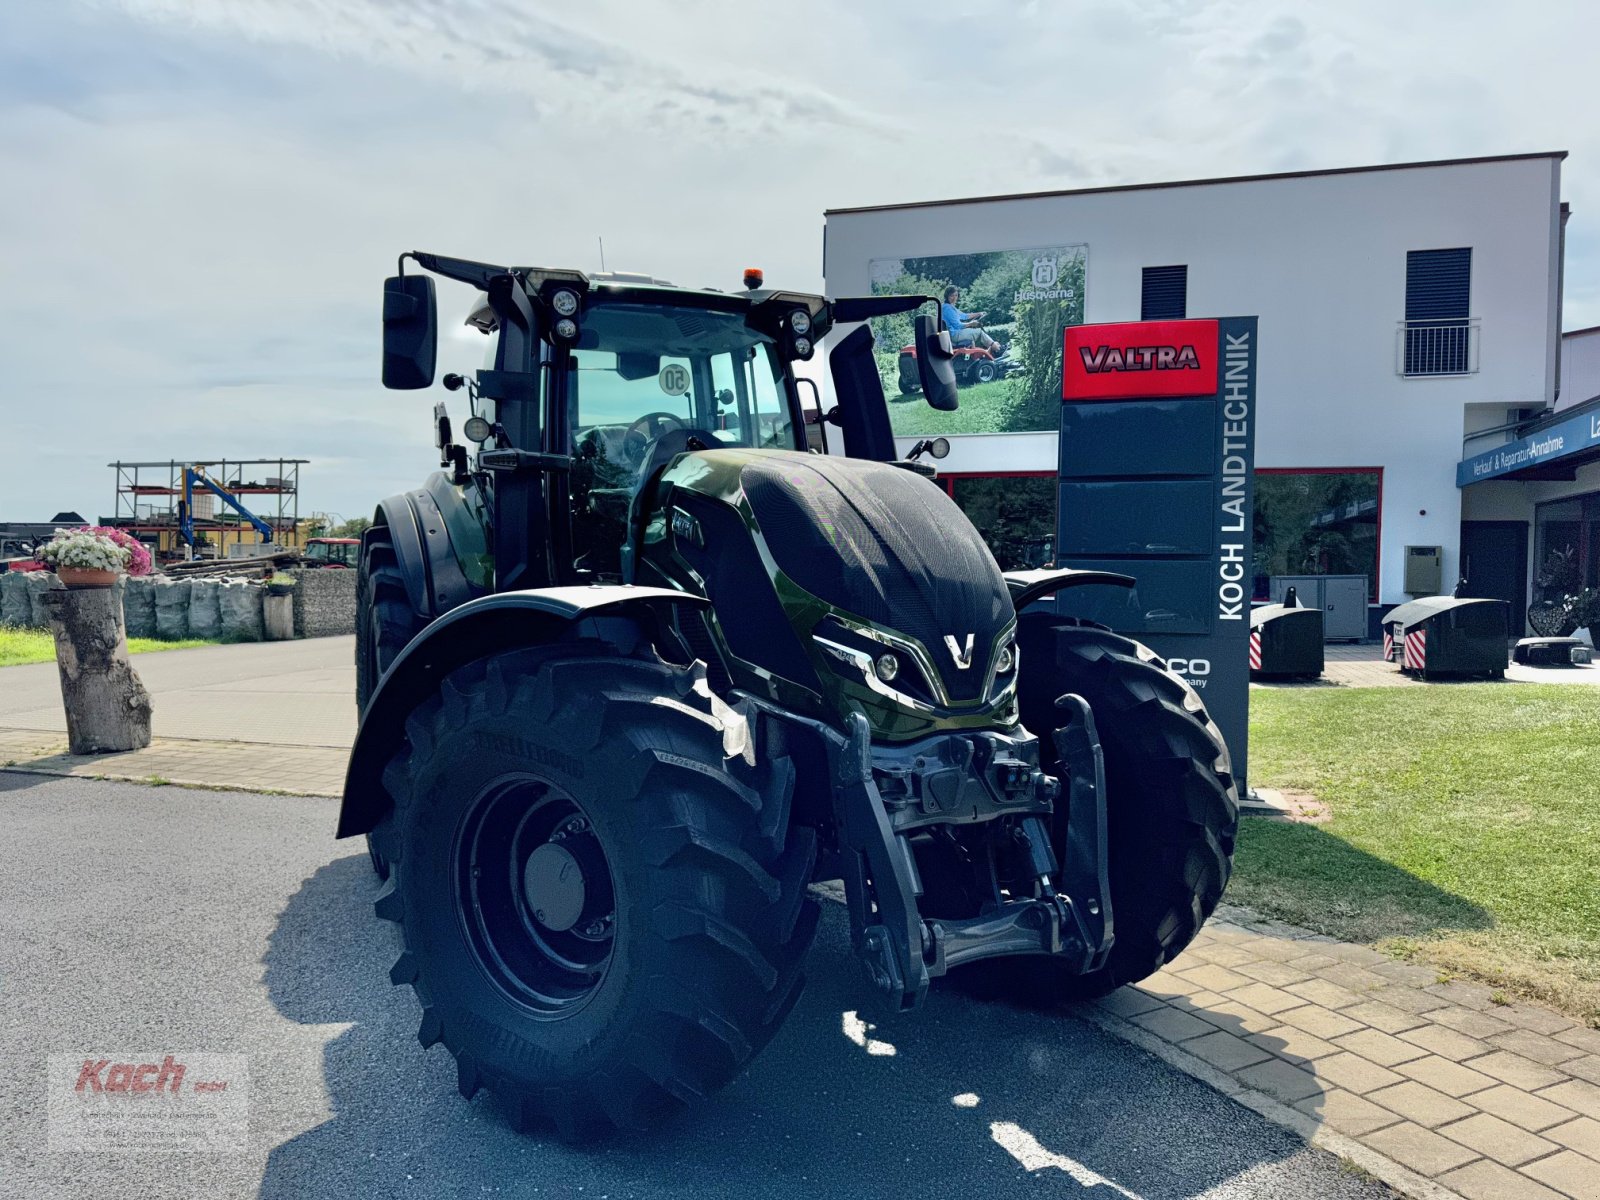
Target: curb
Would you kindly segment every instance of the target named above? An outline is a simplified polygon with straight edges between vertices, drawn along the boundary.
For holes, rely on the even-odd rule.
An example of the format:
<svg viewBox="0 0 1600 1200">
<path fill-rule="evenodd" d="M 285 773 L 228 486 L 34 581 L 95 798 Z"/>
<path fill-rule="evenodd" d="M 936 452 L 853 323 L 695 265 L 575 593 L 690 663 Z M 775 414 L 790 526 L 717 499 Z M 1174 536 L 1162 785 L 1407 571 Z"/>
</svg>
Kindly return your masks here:
<svg viewBox="0 0 1600 1200">
<path fill-rule="evenodd" d="M 124 782 L 152 786 L 168 786 L 181 789 L 323 799 L 338 799 L 340 793 L 281 787 L 268 788 L 243 784 L 222 784 L 147 774 L 142 775 L 113 771 L 100 771 L 93 774 L 81 774 L 72 770 L 41 767 L 30 764 L 17 763 L 0 767 L 0 774 L 13 773 L 75 779 L 92 782 Z M 156 778 L 162 782 L 153 783 Z"/>
</svg>

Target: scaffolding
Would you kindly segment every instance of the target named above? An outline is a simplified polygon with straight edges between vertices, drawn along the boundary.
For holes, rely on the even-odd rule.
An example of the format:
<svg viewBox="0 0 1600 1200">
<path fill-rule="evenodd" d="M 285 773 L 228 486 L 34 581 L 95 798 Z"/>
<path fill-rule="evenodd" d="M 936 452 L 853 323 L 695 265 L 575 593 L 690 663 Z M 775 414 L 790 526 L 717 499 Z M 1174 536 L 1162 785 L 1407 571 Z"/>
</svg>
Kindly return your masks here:
<svg viewBox="0 0 1600 1200">
<path fill-rule="evenodd" d="M 118 527 L 154 547 L 159 557 L 169 560 L 185 557 L 185 547 L 179 531 L 185 472 L 192 469 L 232 495 L 273 530 L 272 544 L 282 547 L 298 547 L 303 543 L 299 512 L 299 468 L 310 460 L 280 458 L 129 462 L 107 464 L 116 472 L 115 515 L 106 524 Z M 262 543 L 261 535 L 248 520 L 202 487 L 190 489 L 197 556 L 227 558 L 250 553 L 242 548 Z"/>
</svg>

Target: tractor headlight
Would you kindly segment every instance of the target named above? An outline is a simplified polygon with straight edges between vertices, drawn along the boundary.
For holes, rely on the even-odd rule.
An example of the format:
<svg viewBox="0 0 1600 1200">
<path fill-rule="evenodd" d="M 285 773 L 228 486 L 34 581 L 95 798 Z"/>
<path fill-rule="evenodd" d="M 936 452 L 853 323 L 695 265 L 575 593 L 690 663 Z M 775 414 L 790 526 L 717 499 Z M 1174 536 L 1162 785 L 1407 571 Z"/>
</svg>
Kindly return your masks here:
<svg viewBox="0 0 1600 1200">
<path fill-rule="evenodd" d="M 996 669 L 997 674 L 1002 676 L 1011 672 L 1017 663 L 1017 655 L 1014 647 L 1009 644 L 1002 648 L 997 658 Z"/>
<path fill-rule="evenodd" d="M 808 335 L 811 329 L 812 322 L 809 313 L 804 309 L 793 311 L 790 318 L 790 328 L 795 335 Z"/>
<path fill-rule="evenodd" d="M 893 654 L 885 653 L 877 658 L 874 665 L 874 669 L 878 678 L 885 682 L 892 682 L 899 673 L 899 664 L 897 659 Z"/>
<path fill-rule="evenodd" d="M 575 292 L 564 289 L 555 292 L 551 299 L 551 306 L 559 317 L 573 317 L 579 309 L 579 297 Z"/>
<path fill-rule="evenodd" d="M 795 356 L 801 359 L 808 359 L 812 356 L 813 348 L 811 340 L 805 337 L 796 337 L 793 342 L 793 348 Z"/>
<path fill-rule="evenodd" d="M 562 318 L 555 323 L 554 330 L 556 336 L 566 341 L 575 341 L 578 335 L 578 327 L 575 321 L 569 318 Z"/>
</svg>

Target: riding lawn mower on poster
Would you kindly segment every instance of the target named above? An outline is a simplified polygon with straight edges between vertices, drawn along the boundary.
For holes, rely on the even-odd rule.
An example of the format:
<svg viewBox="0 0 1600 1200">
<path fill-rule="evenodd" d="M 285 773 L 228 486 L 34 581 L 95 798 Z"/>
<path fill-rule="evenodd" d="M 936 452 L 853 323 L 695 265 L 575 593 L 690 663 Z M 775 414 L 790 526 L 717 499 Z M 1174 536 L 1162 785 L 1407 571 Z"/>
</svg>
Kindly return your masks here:
<svg viewBox="0 0 1600 1200">
<path fill-rule="evenodd" d="M 999 356 L 992 350 L 981 345 L 953 345 L 949 360 L 955 383 L 959 388 L 997 381 L 1022 372 L 1024 368 L 1023 364 L 1002 352 Z M 910 395 L 922 389 L 917 344 L 911 343 L 901 348 L 898 359 L 898 386 L 902 395 Z"/>
<path fill-rule="evenodd" d="M 748 275 L 744 292 L 681 289 L 640 277 L 496 266 L 414 252 L 384 287 L 384 383 L 419 389 L 434 381 L 437 323 L 433 273 L 479 291 L 467 323 L 486 337 L 489 364 L 473 378 L 444 376 L 471 406 L 458 443 L 442 404 L 434 412 L 442 471 L 378 506 L 359 558 L 357 665 L 361 725 L 349 766 L 337 835 L 365 835 L 381 884 L 374 909 L 401 932 L 391 982 L 412 986 L 422 1007 L 420 1040 L 453 1053 L 462 1094 L 499 1093 L 520 1127 L 551 1127 L 567 1138 L 654 1125 L 726 1085 L 774 1035 L 798 997 L 819 910 L 813 883 L 842 879 L 854 949 L 870 990 L 893 1010 L 914 1009 L 939 977 L 989 996 L 1045 1007 L 1142 979 L 1181 952 L 1217 903 L 1230 872 L 1237 812 L 1228 752 L 1196 693 L 1140 643 L 1052 611 L 1048 599 L 1065 587 L 1132 585 L 1127 576 L 1061 569 L 1005 574 L 920 454 L 899 460 L 865 319 L 920 309 L 922 297 L 839 299 L 768 289 Z M 951 346 L 935 315 L 915 317 L 919 383 L 934 408 L 956 408 Z M 834 398 L 810 448 L 794 366 L 831 333 Z"/>
</svg>

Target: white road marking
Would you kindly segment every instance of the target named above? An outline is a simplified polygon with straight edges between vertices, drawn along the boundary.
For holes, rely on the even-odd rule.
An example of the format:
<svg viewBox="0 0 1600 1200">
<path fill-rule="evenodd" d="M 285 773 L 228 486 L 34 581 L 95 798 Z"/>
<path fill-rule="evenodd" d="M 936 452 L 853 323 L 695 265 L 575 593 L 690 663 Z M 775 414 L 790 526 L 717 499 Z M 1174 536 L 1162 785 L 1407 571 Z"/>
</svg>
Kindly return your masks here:
<svg viewBox="0 0 1600 1200">
<path fill-rule="evenodd" d="M 1104 1186 L 1131 1200 L 1142 1200 L 1138 1196 L 1073 1159 L 1045 1149 L 1031 1133 L 1012 1123 L 997 1122 L 990 1125 L 991 1137 L 1029 1172 L 1054 1167 L 1066 1173 L 1084 1187 Z"/>
</svg>

